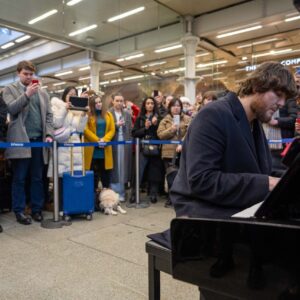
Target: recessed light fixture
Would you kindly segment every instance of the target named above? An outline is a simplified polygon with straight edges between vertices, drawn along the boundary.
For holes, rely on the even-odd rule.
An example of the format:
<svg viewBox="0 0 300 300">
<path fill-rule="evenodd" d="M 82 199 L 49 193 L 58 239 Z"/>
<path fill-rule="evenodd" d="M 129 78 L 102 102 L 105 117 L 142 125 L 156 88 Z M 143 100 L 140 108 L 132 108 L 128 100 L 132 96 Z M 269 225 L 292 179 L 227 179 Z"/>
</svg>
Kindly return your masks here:
<svg viewBox="0 0 300 300">
<path fill-rule="evenodd" d="M 59 11 L 55 9 L 54 9 L 50 11 L 45 13 L 42 15 L 29 21 L 29 22 L 27 23 L 31 25 L 36 23 L 51 16 L 52 15 L 56 14 Z"/>
<path fill-rule="evenodd" d="M 262 28 L 262 25 L 255 25 L 257 26 L 253 26 L 245 28 L 240 29 L 233 31 L 220 34 L 215 37 L 217 38 L 222 38 L 235 35 L 251 31 L 257 30 Z"/>
<path fill-rule="evenodd" d="M 243 61 L 247 60 L 247 58 L 248 57 L 244 56 L 242 58 Z"/>
<path fill-rule="evenodd" d="M 98 25 L 97 24 L 93 24 L 93 25 L 88 26 L 73 32 L 69 33 L 69 36 L 74 36 L 88 31 L 94 29 L 98 27 Z"/>
<path fill-rule="evenodd" d="M 124 81 L 136 79 L 142 78 L 145 76 L 143 75 L 134 75 L 136 76 L 132 76 L 124 77 L 123 79 Z"/>
<path fill-rule="evenodd" d="M 72 0 L 70 2 L 69 0 L 66 4 L 69 6 L 72 6 L 82 1 L 83 0 Z"/>
<path fill-rule="evenodd" d="M 270 38 L 272 39 L 268 39 L 255 42 L 247 44 L 244 44 L 236 47 L 239 49 L 249 47 L 251 47 L 255 45 L 258 45 L 271 42 L 279 40 L 278 38 Z"/>
<path fill-rule="evenodd" d="M 177 44 L 177 45 L 168 46 L 154 50 L 155 53 L 159 53 L 169 51 L 183 47 L 182 46 L 181 44 Z"/>
<path fill-rule="evenodd" d="M 104 85 L 109 84 L 109 81 L 104 81 L 100 82 L 100 85 Z"/>
<path fill-rule="evenodd" d="M 58 83 L 54 83 L 53 86 L 57 86 L 62 85 L 67 83 L 65 82 L 60 82 Z"/>
<path fill-rule="evenodd" d="M 7 43 L 1 46 L 1 49 L 6 49 L 15 45 L 15 43 L 14 42 L 11 42 Z"/>
<path fill-rule="evenodd" d="M 86 67 L 79 68 L 78 71 L 80 71 L 89 70 L 90 68 L 90 66 L 86 66 Z"/>
<path fill-rule="evenodd" d="M 203 77 L 211 77 L 217 75 L 223 74 L 223 72 L 213 72 L 215 73 L 211 73 L 200 75 Z"/>
<path fill-rule="evenodd" d="M 116 74 L 121 73 L 124 71 L 122 70 L 115 70 L 117 71 L 113 71 L 105 73 L 104 72 L 104 76 L 106 76 Z"/>
<path fill-rule="evenodd" d="M 215 61 L 208 63 L 201 63 L 197 65 L 198 68 L 202 68 L 204 67 L 216 65 L 229 63 L 228 62 L 227 60 L 218 60 L 220 61 Z"/>
<path fill-rule="evenodd" d="M 70 70 L 71 71 L 60 72 L 62 73 L 57 73 L 53 76 L 62 76 L 66 75 L 71 74 L 74 72 Z"/>
<path fill-rule="evenodd" d="M 107 22 L 111 22 L 125 18 L 129 16 L 140 12 L 144 10 L 146 8 L 143 6 L 123 13 L 115 16 L 108 19 Z"/>
<path fill-rule="evenodd" d="M 298 15 L 296 16 L 287 18 L 283 21 L 288 22 L 298 20 L 300 19 L 300 15 Z"/>
<path fill-rule="evenodd" d="M 91 78 L 92 77 L 89 76 L 85 77 L 80 77 L 79 80 L 87 80 Z"/>
<path fill-rule="evenodd" d="M 273 55 L 278 55 L 286 53 L 291 52 L 294 50 L 292 49 L 288 48 L 290 49 L 274 50 L 272 50 L 268 52 L 256 54 L 253 54 L 252 57 L 254 58 L 266 56 Z"/>
<path fill-rule="evenodd" d="M 144 65 L 142 65 L 141 68 L 153 67 L 153 66 L 165 64 L 167 62 L 165 61 L 156 61 L 158 62 L 154 62 Z"/>
<path fill-rule="evenodd" d="M 31 36 L 29 35 L 25 35 L 15 40 L 15 42 L 19 43 L 31 38 Z"/>
<path fill-rule="evenodd" d="M 122 57 L 116 60 L 117 62 L 121 62 L 126 60 L 130 60 L 136 58 L 143 57 L 144 55 L 144 53 L 137 53 L 139 54 L 134 54 L 124 57 Z"/>
</svg>

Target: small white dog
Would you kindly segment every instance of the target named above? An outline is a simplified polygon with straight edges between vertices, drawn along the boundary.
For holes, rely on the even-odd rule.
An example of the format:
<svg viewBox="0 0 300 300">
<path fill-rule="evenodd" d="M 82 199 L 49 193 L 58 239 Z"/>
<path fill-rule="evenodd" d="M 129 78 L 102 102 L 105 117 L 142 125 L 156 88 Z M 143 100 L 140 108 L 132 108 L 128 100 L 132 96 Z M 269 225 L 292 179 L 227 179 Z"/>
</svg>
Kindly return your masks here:
<svg viewBox="0 0 300 300">
<path fill-rule="evenodd" d="M 104 210 L 104 214 L 109 215 L 118 215 L 118 212 L 122 214 L 126 214 L 127 212 L 123 209 L 121 208 L 119 199 L 119 195 L 111 189 L 107 188 L 105 188 L 100 192 L 99 197 L 100 208 Z"/>
</svg>

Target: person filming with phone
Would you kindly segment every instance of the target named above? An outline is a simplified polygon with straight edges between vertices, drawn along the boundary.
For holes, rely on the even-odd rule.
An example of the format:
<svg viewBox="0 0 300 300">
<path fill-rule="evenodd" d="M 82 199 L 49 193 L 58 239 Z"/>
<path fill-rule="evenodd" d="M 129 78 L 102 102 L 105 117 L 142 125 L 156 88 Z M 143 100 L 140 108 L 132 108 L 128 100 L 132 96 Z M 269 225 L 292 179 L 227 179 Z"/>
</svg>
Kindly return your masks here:
<svg viewBox="0 0 300 300">
<path fill-rule="evenodd" d="M 158 137 L 162 140 L 166 140 L 179 141 L 183 140 L 190 122 L 191 118 L 187 115 L 183 113 L 183 105 L 180 99 L 173 98 L 168 105 L 168 113 L 161 121 L 158 128 L 157 133 Z M 172 163 L 172 161 L 177 164 L 179 161 L 179 157 L 182 149 L 182 145 L 168 144 L 164 144 L 162 147 L 162 154 L 161 154 L 166 172 Z M 166 207 L 170 206 L 171 202 L 169 197 L 165 204 Z M 171 187 L 171 183 L 167 179 L 168 185 L 168 189 L 172 188 Z"/>
<path fill-rule="evenodd" d="M 32 62 L 28 61 L 20 61 L 17 66 L 17 74 L 20 80 L 4 88 L 3 94 L 3 98 L 7 105 L 8 111 L 10 115 L 10 122 L 8 126 L 7 141 L 12 143 L 37 142 L 51 142 L 53 139 L 53 117 L 48 94 L 40 88 L 39 82 L 33 78 L 36 69 Z M 43 166 L 48 163 L 48 148 L 8 148 L 6 151 L 6 158 L 10 159 L 12 163 L 13 178 L 12 183 L 12 208 L 19 223 L 25 225 L 31 224 L 31 217 L 24 214 L 26 202 L 25 195 L 25 184 L 28 174 L 30 174 L 30 189 L 32 218 L 38 222 L 43 220 L 42 210 L 44 202 Z"/>
</svg>

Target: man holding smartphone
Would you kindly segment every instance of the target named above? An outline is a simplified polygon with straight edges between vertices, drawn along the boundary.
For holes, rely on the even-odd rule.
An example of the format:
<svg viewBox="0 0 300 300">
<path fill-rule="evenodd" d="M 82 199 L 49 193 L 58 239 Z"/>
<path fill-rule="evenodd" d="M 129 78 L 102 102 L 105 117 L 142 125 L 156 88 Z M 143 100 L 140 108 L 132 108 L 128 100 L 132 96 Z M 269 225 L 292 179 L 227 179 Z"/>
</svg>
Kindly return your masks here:
<svg viewBox="0 0 300 300">
<path fill-rule="evenodd" d="M 10 121 L 7 134 L 7 141 L 16 143 L 25 142 L 51 142 L 53 134 L 53 117 L 50 105 L 50 100 L 48 94 L 40 88 L 39 82 L 32 78 L 36 70 L 34 65 L 29 61 L 20 61 L 17 66 L 17 73 L 19 81 L 9 85 L 3 90 L 3 98 L 7 105 L 8 112 L 10 115 Z M 20 224 L 27 225 L 31 224 L 31 218 L 24 213 L 26 203 L 25 190 L 26 177 L 30 174 L 30 189 L 32 217 L 34 220 L 39 222 L 43 220 L 42 209 L 44 202 L 43 173 L 43 165 L 48 163 L 48 149 L 44 148 L 8 148 L 5 153 L 6 157 L 11 160 L 13 173 L 12 190 L 12 207 L 17 220 Z"/>
</svg>

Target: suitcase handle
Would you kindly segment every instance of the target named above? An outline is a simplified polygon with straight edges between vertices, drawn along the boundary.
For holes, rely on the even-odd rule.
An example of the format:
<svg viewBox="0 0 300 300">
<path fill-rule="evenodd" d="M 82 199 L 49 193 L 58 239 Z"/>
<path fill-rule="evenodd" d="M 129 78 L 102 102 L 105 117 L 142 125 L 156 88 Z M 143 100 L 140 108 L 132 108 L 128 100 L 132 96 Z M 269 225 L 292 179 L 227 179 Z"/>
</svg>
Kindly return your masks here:
<svg viewBox="0 0 300 300">
<path fill-rule="evenodd" d="M 73 147 L 70 147 L 70 164 L 71 176 L 74 176 L 74 160 Z M 84 177 L 86 173 L 84 165 L 84 159 L 85 153 L 84 146 L 81 147 L 82 161 L 82 174 Z M 82 134 L 81 138 L 81 142 L 84 143 L 84 137 Z"/>
</svg>

